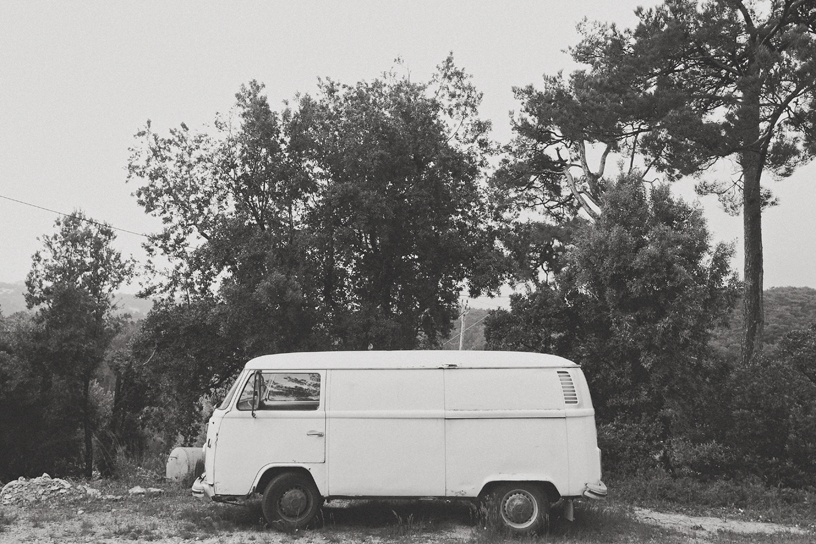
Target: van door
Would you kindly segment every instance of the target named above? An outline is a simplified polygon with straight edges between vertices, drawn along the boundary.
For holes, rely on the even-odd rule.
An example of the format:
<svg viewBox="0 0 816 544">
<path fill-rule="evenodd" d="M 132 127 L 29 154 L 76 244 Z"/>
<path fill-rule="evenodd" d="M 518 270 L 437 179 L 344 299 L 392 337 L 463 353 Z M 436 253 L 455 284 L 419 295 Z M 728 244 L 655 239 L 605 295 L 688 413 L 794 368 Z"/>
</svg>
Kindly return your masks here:
<svg viewBox="0 0 816 544">
<path fill-rule="evenodd" d="M 246 495 L 261 470 L 268 465 L 299 465 L 325 462 L 325 371 L 275 371 L 258 371 L 249 376 L 234 409 L 224 415 L 218 433 L 214 462 L 214 492 L 219 495 Z"/>
</svg>

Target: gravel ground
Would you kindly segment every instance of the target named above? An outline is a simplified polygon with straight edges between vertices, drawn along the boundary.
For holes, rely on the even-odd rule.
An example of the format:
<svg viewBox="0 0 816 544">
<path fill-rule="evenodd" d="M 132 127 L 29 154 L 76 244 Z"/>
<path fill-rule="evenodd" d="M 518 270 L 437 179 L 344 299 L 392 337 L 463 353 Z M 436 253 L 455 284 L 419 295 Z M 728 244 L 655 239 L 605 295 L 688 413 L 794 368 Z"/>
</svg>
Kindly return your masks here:
<svg viewBox="0 0 816 544">
<path fill-rule="evenodd" d="M 467 503 L 452 501 L 334 501 L 325 505 L 313 529 L 292 533 L 284 533 L 267 527 L 262 519 L 259 500 L 250 501 L 240 506 L 225 505 L 191 497 L 189 491 L 178 484 L 143 482 L 139 485 L 99 481 L 85 483 L 43 477 L 7 484 L 0 493 L 0 543 L 122 543 L 145 542 L 173 543 L 190 542 L 240 544 L 277 543 L 328 544 L 405 542 L 491 544 L 520 541 L 485 531 L 477 511 Z M 814 530 L 764 523 L 662 513 L 612 502 L 577 504 L 575 522 L 564 521 L 557 510 L 553 513 L 552 532 L 547 542 L 730 542 L 741 534 L 750 540 L 799 543 L 816 541 Z"/>
</svg>

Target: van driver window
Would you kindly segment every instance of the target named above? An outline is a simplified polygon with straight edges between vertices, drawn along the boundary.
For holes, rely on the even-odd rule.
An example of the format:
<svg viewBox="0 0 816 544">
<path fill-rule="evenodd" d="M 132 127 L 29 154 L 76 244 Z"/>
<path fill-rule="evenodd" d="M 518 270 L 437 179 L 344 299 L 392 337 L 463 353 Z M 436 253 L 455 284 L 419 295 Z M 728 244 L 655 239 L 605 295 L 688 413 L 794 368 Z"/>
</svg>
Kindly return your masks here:
<svg viewBox="0 0 816 544">
<path fill-rule="evenodd" d="M 259 386 L 260 399 L 255 410 L 297 410 L 304 411 L 317 410 L 319 406 L 320 392 L 320 375 L 316 373 L 262 373 Z M 254 391 L 256 380 L 253 375 L 247 382 L 237 403 L 237 409 L 245 411 L 252 410 Z"/>
</svg>

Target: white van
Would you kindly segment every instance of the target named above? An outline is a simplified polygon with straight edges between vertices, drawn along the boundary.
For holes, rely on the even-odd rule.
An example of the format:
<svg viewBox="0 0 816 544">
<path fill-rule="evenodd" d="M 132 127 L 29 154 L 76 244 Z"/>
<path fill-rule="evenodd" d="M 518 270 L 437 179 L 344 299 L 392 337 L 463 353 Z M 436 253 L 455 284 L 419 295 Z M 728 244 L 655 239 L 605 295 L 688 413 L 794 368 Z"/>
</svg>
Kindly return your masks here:
<svg viewBox="0 0 816 544">
<path fill-rule="evenodd" d="M 534 532 L 545 522 L 551 503 L 561 499 L 606 497 L 606 487 L 601 480 L 601 453 L 597 446 L 594 411 L 584 375 L 577 364 L 553 355 L 491 351 L 368 351 L 277 354 L 259 357 L 250 361 L 210 420 L 205 446 L 205 472 L 193 486 L 194 495 L 206 495 L 217 501 L 231 501 L 262 492 L 264 514 L 269 524 L 295 528 L 307 526 L 325 499 L 375 497 L 493 498 L 496 517 L 513 532 Z"/>
</svg>

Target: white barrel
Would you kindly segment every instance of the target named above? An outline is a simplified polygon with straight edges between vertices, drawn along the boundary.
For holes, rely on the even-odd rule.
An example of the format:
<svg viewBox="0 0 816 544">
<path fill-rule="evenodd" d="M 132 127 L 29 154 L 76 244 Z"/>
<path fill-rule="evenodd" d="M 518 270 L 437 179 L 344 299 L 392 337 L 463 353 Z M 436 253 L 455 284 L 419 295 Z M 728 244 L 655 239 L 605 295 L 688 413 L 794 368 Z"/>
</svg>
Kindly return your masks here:
<svg viewBox="0 0 816 544">
<path fill-rule="evenodd" d="M 169 455 L 166 467 L 166 478 L 169 480 L 180 480 L 192 473 L 196 476 L 203 472 L 204 460 L 204 454 L 202 448 L 192 448 L 176 447 Z"/>
</svg>

